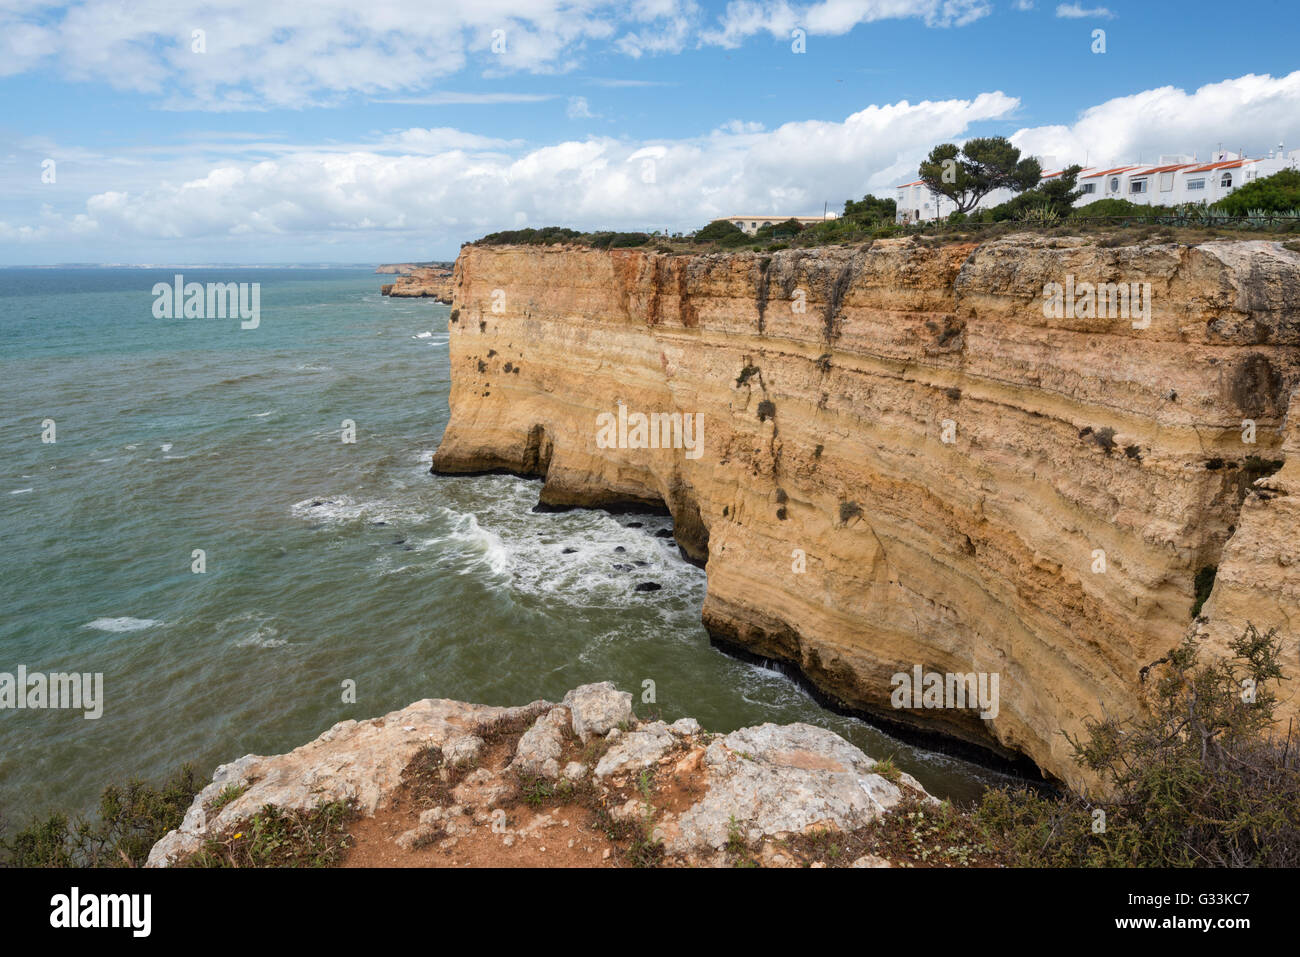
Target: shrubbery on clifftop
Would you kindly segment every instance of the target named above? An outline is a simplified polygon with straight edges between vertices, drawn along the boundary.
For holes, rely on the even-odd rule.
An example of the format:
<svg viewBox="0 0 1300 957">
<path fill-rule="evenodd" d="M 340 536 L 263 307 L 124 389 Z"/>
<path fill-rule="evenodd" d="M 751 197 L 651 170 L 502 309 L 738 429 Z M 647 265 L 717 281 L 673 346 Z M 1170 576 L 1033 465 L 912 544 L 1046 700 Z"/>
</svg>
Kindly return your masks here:
<svg viewBox="0 0 1300 957">
<path fill-rule="evenodd" d="M 1274 631 L 1262 634 L 1251 624 L 1232 646 L 1233 658 L 1202 665 L 1195 640 L 1189 639 L 1158 664 L 1148 715 L 1129 723 L 1107 718 L 1089 723 L 1084 738 L 1071 740 L 1079 764 L 1098 777 L 1102 796 L 1072 795 L 1058 801 L 1029 791 L 991 790 L 984 797 L 975 817 L 1007 849 L 1013 863 L 1025 866 L 1130 866 L 1293 867 L 1300 865 L 1300 744 L 1289 727 L 1283 736 L 1271 729 L 1277 698 L 1271 683 L 1281 679 L 1279 642 Z"/>
</svg>

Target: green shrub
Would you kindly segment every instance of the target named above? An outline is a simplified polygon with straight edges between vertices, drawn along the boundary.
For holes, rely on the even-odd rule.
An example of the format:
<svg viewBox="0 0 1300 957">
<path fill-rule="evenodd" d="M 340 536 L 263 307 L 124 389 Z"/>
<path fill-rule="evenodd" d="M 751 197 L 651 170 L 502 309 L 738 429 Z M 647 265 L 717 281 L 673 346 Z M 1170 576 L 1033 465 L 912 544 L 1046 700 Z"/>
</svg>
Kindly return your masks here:
<svg viewBox="0 0 1300 957">
<path fill-rule="evenodd" d="M 1083 738 L 1068 737 L 1077 762 L 1097 780 L 1096 794 L 1070 794 L 1058 799 L 1027 791 L 993 789 L 986 793 L 975 815 L 991 838 L 1002 843 L 1016 862 L 1028 866 L 1137 866 L 1294 867 L 1300 864 L 1300 753 L 1290 728 L 1281 736 L 1272 729 L 1277 698 L 1271 683 L 1281 679 L 1280 647 L 1275 628 L 1264 634 L 1248 623 L 1241 637 L 1231 643 L 1232 658 L 1201 664 L 1195 639 L 1190 637 L 1163 659 L 1143 669 L 1144 677 L 1158 666 L 1148 712 L 1131 722 L 1108 718 L 1087 722 Z"/>
<path fill-rule="evenodd" d="M 154 844 L 165 834 L 179 826 L 194 797 L 203 786 L 191 766 L 187 764 L 157 787 L 133 778 L 126 786 L 109 785 L 102 793 L 97 814 L 92 818 L 70 819 L 67 814 L 57 813 L 33 821 L 11 839 L 0 839 L 0 864 L 17 867 L 141 867 Z"/>
<path fill-rule="evenodd" d="M 693 238 L 695 243 L 715 243 L 725 246 L 737 246 L 747 244 L 751 238 L 742 230 L 729 221 L 725 220 L 717 220 L 710 223 L 698 231 Z"/>
<path fill-rule="evenodd" d="M 778 236 L 786 237 L 797 236 L 805 227 L 797 220 L 792 218 L 772 225 L 760 227 L 756 233 L 755 238 L 762 239 L 772 239 Z"/>
<path fill-rule="evenodd" d="M 842 215 L 842 219 L 856 219 L 862 222 L 894 221 L 897 213 L 896 201 L 892 199 L 878 198 L 871 194 L 867 194 L 862 200 L 858 201 L 849 200 L 845 202 Z"/>
<path fill-rule="evenodd" d="M 1273 213 L 1278 214 L 1292 213 L 1300 207 L 1300 170 L 1284 169 L 1272 175 L 1242 185 L 1214 204 L 1213 208 L 1238 216 Z"/>
<path fill-rule="evenodd" d="M 1173 212 L 1170 208 L 1162 206 L 1151 206 L 1138 204 L 1121 198 L 1105 198 L 1072 209 L 1072 215 L 1079 218 L 1095 218 L 1128 217 L 1147 219 L 1157 215 L 1168 215 Z"/>
<path fill-rule="evenodd" d="M 632 248 L 646 245 L 651 241 L 651 237 L 644 233 L 606 232 L 597 232 L 590 235 L 587 239 L 588 244 L 593 248 L 601 249 L 616 248 Z"/>
<path fill-rule="evenodd" d="M 341 862 L 352 842 L 347 826 L 356 816 L 355 808 L 347 803 L 335 801 L 304 811 L 266 805 L 256 814 L 207 839 L 202 849 L 184 861 L 184 866 L 208 868 L 249 867 L 329 867 Z"/>
<path fill-rule="evenodd" d="M 550 226 L 537 229 L 531 228 L 494 232 L 476 241 L 478 244 L 487 245 L 531 244 L 552 244 L 577 241 L 584 235 L 578 231 L 564 227 Z"/>
</svg>

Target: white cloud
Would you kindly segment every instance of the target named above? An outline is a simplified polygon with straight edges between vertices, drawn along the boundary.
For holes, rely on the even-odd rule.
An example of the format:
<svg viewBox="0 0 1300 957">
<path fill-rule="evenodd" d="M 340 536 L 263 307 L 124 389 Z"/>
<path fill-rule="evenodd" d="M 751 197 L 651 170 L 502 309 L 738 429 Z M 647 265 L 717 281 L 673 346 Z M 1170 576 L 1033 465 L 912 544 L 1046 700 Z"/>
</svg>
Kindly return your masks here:
<svg viewBox="0 0 1300 957">
<path fill-rule="evenodd" d="M 690 229 L 739 209 L 807 214 L 875 189 L 878 194 L 914 172 L 917 161 L 937 139 L 959 137 L 973 124 L 1009 116 L 1019 102 L 1001 93 L 986 93 L 970 99 L 870 106 L 838 122 L 801 121 L 764 131 L 759 124 L 736 122 L 697 138 L 643 143 L 597 136 L 524 150 L 496 140 L 450 129 L 408 130 L 381 136 L 368 148 L 288 151 L 260 161 L 226 162 L 185 180 L 171 174 L 170 160 L 157 160 L 151 187 L 103 189 L 72 214 L 46 217 L 41 235 L 17 236 L 9 225 L 9 239 L 54 239 L 80 215 L 111 250 L 162 240 L 193 244 L 215 259 L 224 248 L 281 250 L 278 260 L 299 258 L 291 250 L 328 241 L 372 248 L 382 233 L 400 233 L 408 247 L 426 248 L 430 235 L 449 245 L 516 224 L 564 224 L 582 227 Z"/>
<path fill-rule="evenodd" d="M 1011 137 L 1014 143 L 1030 153 L 1055 155 L 1061 163 L 1086 160 L 1093 166 L 1157 158 L 1161 154 L 1198 152 L 1203 158 L 1221 141 L 1230 150 L 1242 146 L 1258 155 L 1295 127 L 1295 118 L 1300 115 L 1300 70 L 1281 77 L 1252 74 L 1203 86 L 1191 92 L 1168 86 L 1112 99 L 1082 112 L 1073 124 L 1021 129 Z"/>
<path fill-rule="evenodd" d="M 727 133 L 737 134 L 756 133 L 762 132 L 765 128 L 763 123 L 755 121 L 744 121 L 737 119 L 733 119 L 721 125 L 718 130 Z"/>
<path fill-rule="evenodd" d="M 1115 15 L 1107 7 L 1084 8 L 1079 3 L 1059 4 L 1056 9 L 1055 14 L 1058 18 L 1079 19 L 1083 18 L 1098 19 L 1112 19 Z"/>
<path fill-rule="evenodd" d="M 262 0 L 136 0 L 127 8 L 116 0 L 76 0 L 52 5 L 10 0 L 0 6 L 0 77 L 52 66 L 66 79 L 105 83 L 113 88 L 162 96 L 167 107 L 227 110 L 295 107 L 334 102 L 347 94 L 394 95 L 426 90 L 439 79 L 472 66 L 486 73 L 563 72 L 575 66 L 574 53 L 591 41 L 612 41 L 621 23 L 652 30 L 671 26 L 684 15 L 674 4 L 642 3 L 627 9 L 616 0 L 531 0 L 523 5 L 505 0 L 393 0 L 369 4 L 346 0 L 279 3 Z M 194 52 L 193 30 L 203 30 L 205 52 Z"/>
<path fill-rule="evenodd" d="M 118 0 L 0 1 L 0 77 L 51 68 L 66 80 L 104 83 L 114 89 L 156 96 L 167 109 L 229 111 L 336 105 L 357 94 L 399 103 L 463 103 L 528 102 L 517 94 L 492 95 L 427 92 L 447 77 L 471 68 L 487 76 L 506 76 L 522 71 L 543 74 L 572 72 L 590 51 L 603 45 L 631 58 L 680 52 L 688 47 L 712 44 L 734 47 L 760 32 L 787 37 L 795 25 L 814 35 L 841 35 L 861 24 L 912 17 L 935 27 L 962 26 L 991 12 L 990 0 L 825 0 L 802 4 L 781 0 L 732 0 L 718 17 L 694 0 L 441 0 L 270 2 L 255 0 L 136 0 L 127 8 Z M 202 31 L 202 52 L 196 52 L 195 31 Z"/>
<path fill-rule="evenodd" d="M 555 99 L 557 94 L 518 93 L 510 92 L 465 92 L 439 91 L 417 96 L 382 98 L 375 100 L 383 103 L 409 105 L 494 105 L 498 104 L 540 102 Z"/>
<path fill-rule="evenodd" d="M 685 49 L 699 19 L 700 11 L 698 5 L 691 0 L 636 0 L 630 5 L 637 18 L 652 26 L 626 33 L 617 39 L 615 47 L 635 59 L 645 54 L 677 53 Z"/>
<path fill-rule="evenodd" d="M 992 6 L 985 0 L 825 0 L 810 4 L 793 4 L 786 0 L 730 0 L 717 29 L 704 31 L 702 42 L 729 47 L 739 46 L 746 38 L 765 32 L 774 37 L 789 39 L 792 29 L 801 28 L 811 35 L 840 36 L 859 25 L 887 19 L 918 18 L 933 27 L 963 26 L 989 14 Z"/>
<path fill-rule="evenodd" d="M 604 87 L 615 88 L 638 88 L 675 86 L 680 85 L 675 81 L 633 79 L 604 78 L 593 77 L 586 78 L 586 82 Z"/>
<path fill-rule="evenodd" d="M 0 182 L 38 182 L 42 156 L 59 157 L 60 188 L 32 186 L 0 194 L 0 259 L 15 260 L 12 251 L 44 244 L 56 259 L 141 259 L 150 250 L 214 259 L 294 260 L 313 256 L 338 259 L 453 255 L 460 242 L 511 226 L 559 224 L 581 228 L 688 229 L 736 211 L 809 214 L 870 192 L 889 197 L 893 186 L 915 178 L 918 163 L 936 142 L 960 141 L 1014 116 L 1020 101 L 999 91 L 965 99 L 872 105 L 837 121 L 792 121 L 770 130 L 737 119 L 693 139 L 641 141 L 596 136 L 535 147 L 449 128 L 401 130 L 376 134 L 367 141 L 309 148 L 228 134 L 222 140 L 202 134 L 193 154 L 180 145 L 116 152 L 112 160 L 45 141 L 26 141 L 0 160 Z M 1246 75 L 1190 90 L 1163 87 L 1112 99 L 1082 112 L 1072 123 L 1022 128 L 1011 137 L 1024 151 L 1097 166 L 1196 150 L 1204 157 L 1217 143 L 1259 154 L 1292 129 L 1300 110 L 1300 70 L 1286 76 Z M 49 189 L 36 213 L 15 216 L 35 189 Z M 91 182 L 81 201 L 67 202 L 65 182 Z"/>
<path fill-rule="evenodd" d="M 566 111 L 566 115 L 571 119 L 589 119 L 597 117 L 591 112 L 588 101 L 585 97 L 579 96 L 571 96 L 568 100 L 568 105 Z"/>
<path fill-rule="evenodd" d="M 520 140 L 508 140 L 465 132 L 452 128 L 443 127 L 426 129 L 416 128 L 404 130 L 384 136 L 378 144 L 387 150 L 426 154 L 441 153 L 451 149 L 478 150 L 503 149 L 522 145 Z M 353 145 L 348 151 L 355 151 L 361 147 Z"/>
</svg>

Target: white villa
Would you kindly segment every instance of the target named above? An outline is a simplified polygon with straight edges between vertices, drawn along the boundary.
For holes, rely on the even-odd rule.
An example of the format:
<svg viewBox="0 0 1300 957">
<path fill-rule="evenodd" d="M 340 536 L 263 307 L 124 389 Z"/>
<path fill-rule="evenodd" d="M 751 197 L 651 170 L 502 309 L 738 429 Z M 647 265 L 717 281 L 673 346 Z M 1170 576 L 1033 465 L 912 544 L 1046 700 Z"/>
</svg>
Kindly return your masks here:
<svg viewBox="0 0 1300 957">
<path fill-rule="evenodd" d="M 1075 202 L 1076 209 L 1100 199 L 1119 198 L 1144 205 L 1176 205 L 1190 202 L 1212 204 L 1244 184 L 1287 168 L 1300 169 L 1300 148 L 1287 153 L 1282 143 L 1265 157 L 1249 158 L 1242 154 L 1218 150 L 1210 162 L 1199 161 L 1195 155 L 1162 155 L 1156 165 L 1130 164 L 1107 168 L 1087 167 L 1078 175 L 1077 182 L 1082 194 Z M 897 222 L 904 223 L 935 220 L 948 216 L 955 208 L 953 201 L 944 196 L 935 197 L 920 180 L 896 187 Z M 1009 200 L 1014 194 L 1007 190 L 995 190 L 976 204 L 976 209 L 990 208 Z M 1043 181 L 1061 175 L 1061 169 L 1043 172 Z M 1054 157 L 1039 158 L 1045 169 Z"/>
<path fill-rule="evenodd" d="M 805 227 L 817 223 L 836 218 L 837 214 L 828 211 L 825 215 L 813 216 L 793 216 L 781 214 L 747 215 L 735 215 L 720 218 L 731 223 L 751 236 L 756 234 L 759 229 L 766 226 L 773 226 L 791 219 L 795 220 Z"/>
</svg>

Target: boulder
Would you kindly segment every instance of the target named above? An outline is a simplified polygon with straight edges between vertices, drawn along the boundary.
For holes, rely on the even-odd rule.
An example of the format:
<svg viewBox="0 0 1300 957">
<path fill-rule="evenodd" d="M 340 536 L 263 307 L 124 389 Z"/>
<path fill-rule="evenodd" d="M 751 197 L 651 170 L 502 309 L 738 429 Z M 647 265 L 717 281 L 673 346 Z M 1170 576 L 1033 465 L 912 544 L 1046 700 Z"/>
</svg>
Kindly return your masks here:
<svg viewBox="0 0 1300 957">
<path fill-rule="evenodd" d="M 707 773 L 707 790 L 701 799 L 680 814 L 666 833 L 666 851 L 681 854 L 699 848 L 722 848 L 730 836 L 733 820 L 739 823 L 748 841 L 801 833 L 820 827 L 849 830 L 865 825 L 903 800 L 904 790 L 872 770 L 877 763 L 847 741 L 829 730 L 802 723 L 781 726 L 769 723 L 739 730 L 710 742 L 702 761 Z"/>
<path fill-rule="evenodd" d="M 644 726 L 636 731 L 625 734 L 600 758 L 594 772 L 596 778 L 603 778 L 619 772 L 638 771 L 654 764 L 671 748 L 676 744 L 676 739 L 669 731 L 665 722 L 659 721 Z"/>
<path fill-rule="evenodd" d="M 511 768 L 528 773 L 539 774 L 551 778 L 559 777 L 558 759 L 562 753 L 565 730 L 570 720 L 569 709 L 557 707 L 540 716 L 519 740 Z"/>
<path fill-rule="evenodd" d="M 611 681 L 580 686 L 567 693 L 562 703 L 571 710 L 573 731 L 585 743 L 594 735 L 603 735 L 622 723 L 630 721 L 632 713 L 632 697 L 630 693 L 618 691 Z"/>
</svg>

